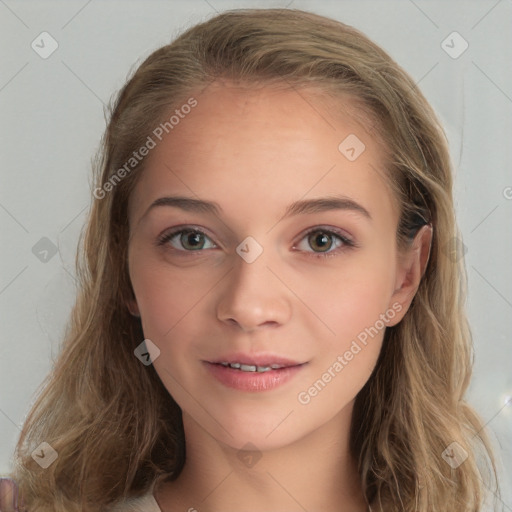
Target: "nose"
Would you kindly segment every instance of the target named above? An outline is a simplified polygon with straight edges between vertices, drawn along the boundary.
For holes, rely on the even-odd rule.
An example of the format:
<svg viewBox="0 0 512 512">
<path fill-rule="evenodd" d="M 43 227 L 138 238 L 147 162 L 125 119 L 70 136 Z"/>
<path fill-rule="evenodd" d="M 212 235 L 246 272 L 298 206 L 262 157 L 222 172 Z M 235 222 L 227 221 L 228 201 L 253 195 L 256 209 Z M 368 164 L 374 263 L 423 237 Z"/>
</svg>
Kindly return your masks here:
<svg viewBox="0 0 512 512">
<path fill-rule="evenodd" d="M 266 265 L 264 257 L 260 256 L 256 261 L 248 263 L 241 258 L 235 260 L 234 268 L 228 274 L 224 287 L 221 292 L 217 304 L 217 316 L 219 320 L 239 329 L 245 332 L 249 332 L 263 328 L 275 328 L 288 322 L 291 316 L 291 293 Z"/>
</svg>

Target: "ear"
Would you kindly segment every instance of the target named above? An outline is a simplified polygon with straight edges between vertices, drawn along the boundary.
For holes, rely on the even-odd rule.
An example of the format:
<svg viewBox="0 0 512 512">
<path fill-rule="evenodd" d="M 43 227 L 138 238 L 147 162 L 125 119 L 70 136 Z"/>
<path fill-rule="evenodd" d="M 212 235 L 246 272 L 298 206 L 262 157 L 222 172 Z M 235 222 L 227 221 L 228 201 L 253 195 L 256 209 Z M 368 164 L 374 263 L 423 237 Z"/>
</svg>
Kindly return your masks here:
<svg viewBox="0 0 512 512">
<path fill-rule="evenodd" d="M 399 258 L 395 284 L 395 290 L 391 298 L 391 304 L 399 303 L 401 307 L 400 311 L 388 325 L 391 326 L 398 324 L 406 314 L 416 293 L 427 266 L 430 254 L 433 231 L 432 225 L 428 224 L 419 229 L 411 244 Z"/>
<path fill-rule="evenodd" d="M 132 316 L 136 317 L 140 317 L 140 311 L 136 300 L 132 292 L 131 297 L 125 301 L 127 308 Z"/>
</svg>

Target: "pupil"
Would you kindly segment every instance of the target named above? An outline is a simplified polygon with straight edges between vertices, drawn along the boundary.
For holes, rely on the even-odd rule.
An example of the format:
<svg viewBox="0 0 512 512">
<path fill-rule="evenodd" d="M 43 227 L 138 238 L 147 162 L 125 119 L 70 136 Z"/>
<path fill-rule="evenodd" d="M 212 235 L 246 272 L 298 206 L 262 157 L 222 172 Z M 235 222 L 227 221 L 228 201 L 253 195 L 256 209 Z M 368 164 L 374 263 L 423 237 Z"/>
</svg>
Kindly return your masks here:
<svg viewBox="0 0 512 512">
<path fill-rule="evenodd" d="M 183 235 L 182 236 L 182 243 L 184 247 L 189 247 L 193 249 L 195 249 L 201 246 L 202 244 L 202 234 L 200 233 L 195 232 L 190 232 Z"/>
<path fill-rule="evenodd" d="M 322 252 L 329 250 L 332 244 L 332 241 L 330 240 L 330 236 L 324 233 L 320 233 L 313 236 L 312 239 L 314 243 L 311 246 L 316 245 L 318 249 Z M 329 244 L 326 246 L 322 244 L 324 244 Z"/>
</svg>

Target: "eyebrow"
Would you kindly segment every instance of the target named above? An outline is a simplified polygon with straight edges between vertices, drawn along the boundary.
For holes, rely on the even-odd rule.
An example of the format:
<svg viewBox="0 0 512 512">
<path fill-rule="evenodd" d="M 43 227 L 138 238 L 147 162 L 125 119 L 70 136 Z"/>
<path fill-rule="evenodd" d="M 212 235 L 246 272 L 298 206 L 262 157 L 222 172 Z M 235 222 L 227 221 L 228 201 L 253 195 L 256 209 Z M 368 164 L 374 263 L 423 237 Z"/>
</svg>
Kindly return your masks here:
<svg viewBox="0 0 512 512">
<path fill-rule="evenodd" d="M 326 211 L 339 210 L 346 210 L 355 212 L 370 220 L 372 219 L 368 210 L 355 201 L 345 196 L 330 196 L 327 197 L 296 201 L 287 207 L 282 219 L 297 215 L 318 213 Z M 179 208 L 189 212 L 214 214 L 220 216 L 222 209 L 216 202 L 199 199 L 183 196 L 169 196 L 156 199 L 147 210 L 145 215 L 152 209 L 156 207 L 163 206 Z"/>
</svg>

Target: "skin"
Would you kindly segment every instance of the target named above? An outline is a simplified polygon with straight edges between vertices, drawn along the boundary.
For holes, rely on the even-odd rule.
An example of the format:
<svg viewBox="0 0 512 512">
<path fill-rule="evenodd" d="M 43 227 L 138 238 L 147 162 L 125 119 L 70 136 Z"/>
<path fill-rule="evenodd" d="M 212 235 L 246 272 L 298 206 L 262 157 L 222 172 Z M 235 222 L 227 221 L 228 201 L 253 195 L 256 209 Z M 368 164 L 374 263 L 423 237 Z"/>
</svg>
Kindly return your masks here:
<svg viewBox="0 0 512 512">
<path fill-rule="evenodd" d="M 196 96 L 199 104 L 148 155 L 144 171 L 132 194 L 129 207 L 129 270 L 135 297 L 128 305 L 132 313 L 140 315 L 144 333 L 162 351 L 153 364 L 164 385 L 182 409 L 188 457 L 183 471 L 176 481 L 159 485 L 154 494 L 163 512 L 182 510 L 214 511 L 313 510 L 356 512 L 367 511 L 354 462 L 347 449 L 354 398 L 370 377 L 382 345 L 383 329 L 307 404 L 299 403 L 298 394 L 308 390 L 350 347 L 353 340 L 395 305 L 395 316 L 385 325 L 394 325 L 402 319 L 416 291 L 427 259 L 432 231 L 423 227 L 408 252 L 398 252 L 396 241 L 398 207 L 383 176 L 384 149 L 357 119 L 353 102 L 345 99 L 335 120 L 324 97 L 315 91 L 265 87 L 246 88 L 218 81 Z M 203 362 L 233 351 L 249 353 L 269 352 L 307 363 L 291 381 L 271 391 L 252 393 L 226 388 L 210 375 Z M 326 197 L 341 193 L 366 208 L 371 219 L 354 210 L 334 210 L 282 218 L 287 206 L 296 200 Z M 207 232 L 202 251 L 186 251 L 178 236 L 164 246 L 154 245 L 159 235 L 182 223 L 201 228 Z M 170 206 L 149 207 L 154 200 L 171 194 L 216 201 L 222 209 L 222 214 L 189 212 Z M 326 239 L 332 258 L 315 257 L 324 254 L 304 232 L 311 227 L 338 228 L 355 242 L 356 247 L 343 246 L 335 237 Z M 245 262 L 234 249 L 249 235 L 263 247 L 263 253 L 252 263 Z M 350 134 L 355 134 L 367 147 L 355 161 L 349 161 L 337 147 Z M 250 442 L 256 453 L 244 452 Z M 258 457 L 247 464 L 246 454 Z"/>
<path fill-rule="evenodd" d="M 5 478 L 0 478 L 0 510 L 3 512 L 14 512 L 18 509 L 15 507 L 15 503 L 17 503 L 17 494 L 16 487 L 14 483 L 11 479 Z"/>
</svg>

